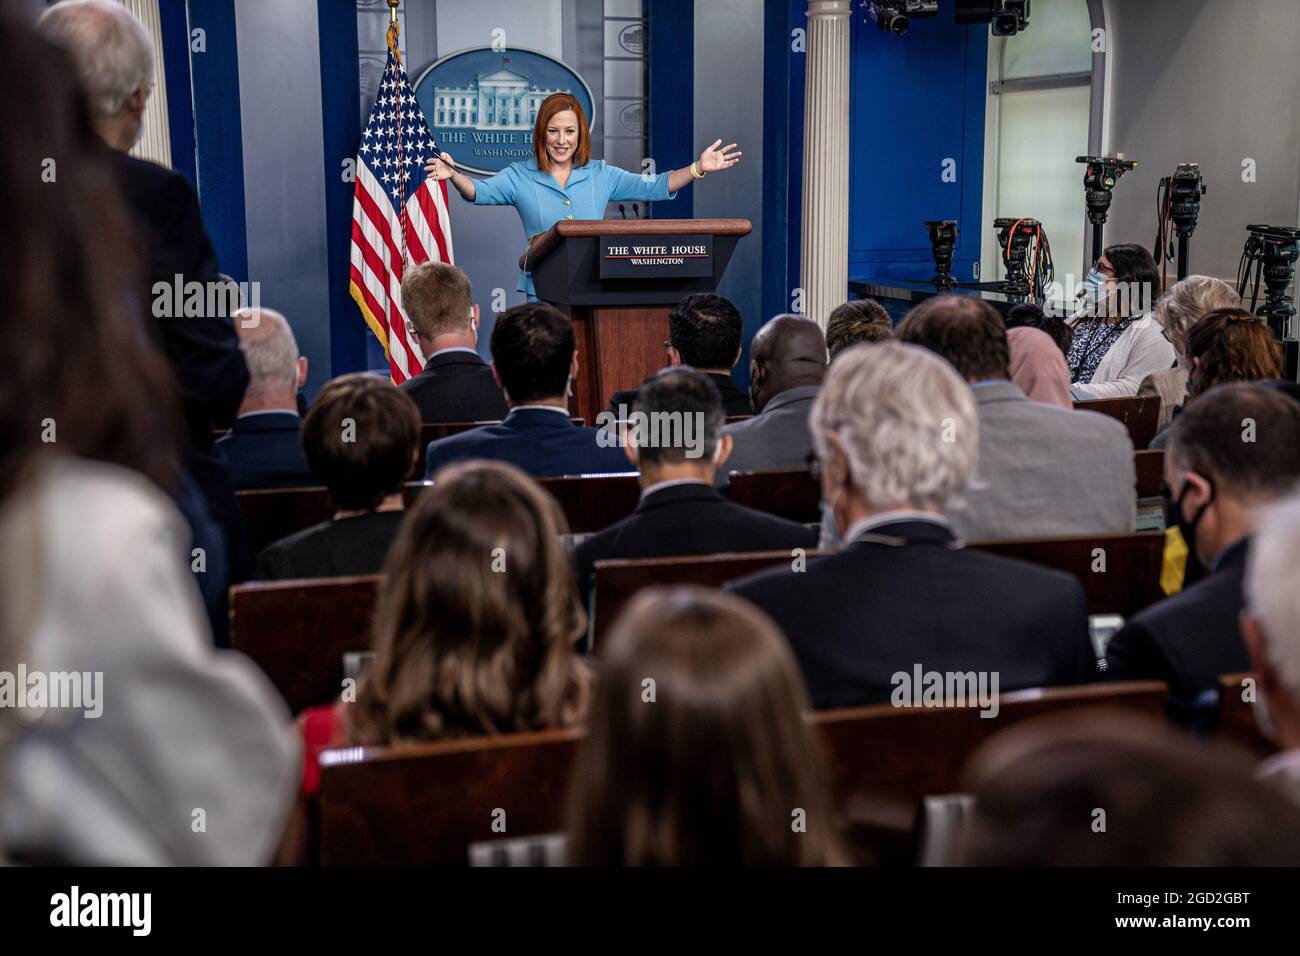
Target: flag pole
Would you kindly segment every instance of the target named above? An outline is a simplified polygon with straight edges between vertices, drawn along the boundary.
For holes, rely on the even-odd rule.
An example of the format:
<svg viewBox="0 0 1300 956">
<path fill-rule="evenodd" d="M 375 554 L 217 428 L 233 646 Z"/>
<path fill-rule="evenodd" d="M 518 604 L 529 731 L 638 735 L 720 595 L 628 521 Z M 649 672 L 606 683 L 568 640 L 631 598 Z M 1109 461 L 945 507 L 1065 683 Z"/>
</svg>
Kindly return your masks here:
<svg viewBox="0 0 1300 956">
<path fill-rule="evenodd" d="M 401 257 L 404 271 L 409 262 L 409 257 L 406 240 L 407 214 L 404 200 L 407 181 L 406 160 L 401 124 L 402 120 L 402 100 L 398 96 L 394 105 L 397 116 L 397 150 L 399 166 L 399 188 L 401 192 L 398 208 Z M 401 56 L 399 43 L 400 29 L 397 12 L 401 0 L 387 0 L 390 13 L 390 24 L 387 31 L 387 44 L 397 68 L 401 66 Z"/>
<path fill-rule="evenodd" d="M 400 26 L 397 13 L 401 0 L 387 0 L 390 13 L 390 25 L 387 32 L 387 44 L 396 59 L 400 62 L 401 56 L 398 41 L 400 34 Z"/>
</svg>

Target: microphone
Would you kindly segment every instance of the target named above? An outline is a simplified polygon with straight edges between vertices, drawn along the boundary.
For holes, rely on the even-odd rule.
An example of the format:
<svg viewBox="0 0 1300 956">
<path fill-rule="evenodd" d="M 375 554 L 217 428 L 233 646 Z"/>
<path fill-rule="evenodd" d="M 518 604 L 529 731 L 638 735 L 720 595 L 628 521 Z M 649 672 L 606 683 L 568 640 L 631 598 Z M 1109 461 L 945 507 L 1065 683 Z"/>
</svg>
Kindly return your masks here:
<svg viewBox="0 0 1300 956">
<path fill-rule="evenodd" d="M 633 207 L 634 217 L 639 220 L 641 218 L 640 215 L 639 206 L 637 203 L 633 203 Z"/>
<path fill-rule="evenodd" d="M 624 220 L 626 219 L 625 207 L 622 203 L 618 204 L 618 209 L 621 215 Z"/>
</svg>

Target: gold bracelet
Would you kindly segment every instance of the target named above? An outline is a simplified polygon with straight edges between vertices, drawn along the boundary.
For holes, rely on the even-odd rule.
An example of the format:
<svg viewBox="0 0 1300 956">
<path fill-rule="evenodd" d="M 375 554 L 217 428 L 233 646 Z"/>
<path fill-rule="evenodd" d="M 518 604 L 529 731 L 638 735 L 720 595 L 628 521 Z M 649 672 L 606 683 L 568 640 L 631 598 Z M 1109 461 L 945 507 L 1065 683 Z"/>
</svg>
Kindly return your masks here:
<svg viewBox="0 0 1300 956">
<path fill-rule="evenodd" d="M 694 161 L 689 168 L 693 178 L 697 180 L 705 177 L 705 173 L 699 170 L 698 165 L 698 161 Z"/>
</svg>

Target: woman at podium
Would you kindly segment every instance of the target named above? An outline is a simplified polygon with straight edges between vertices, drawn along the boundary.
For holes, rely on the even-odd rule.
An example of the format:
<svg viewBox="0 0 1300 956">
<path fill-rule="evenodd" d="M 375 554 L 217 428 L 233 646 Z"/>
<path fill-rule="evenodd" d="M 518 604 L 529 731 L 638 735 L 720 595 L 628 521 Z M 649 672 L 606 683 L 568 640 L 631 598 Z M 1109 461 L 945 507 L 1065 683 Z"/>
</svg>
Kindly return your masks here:
<svg viewBox="0 0 1300 956">
<path fill-rule="evenodd" d="M 556 93 L 545 99 L 539 108 L 532 138 L 534 156 L 528 160 L 515 162 L 494 176 L 477 182 L 455 168 L 453 157 L 445 152 L 428 160 L 424 168 L 433 181 L 449 180 L 464 199 L 477 205 L 514 205 L 530 241 L 562 219 L 602 219 L 609 202 L 671 200 L 678 190 L 705 175 L 735 166 L 742 154 L 734 143 L 723 147 L 719 138 L 689 166 L 648 177 L 607 165 L 603 160 L 591 160 L 587 118 L 579 101 L 569 93 Z M 531 273 L 521 270 L 518 289 L 536 299 Z"/>
</svg>

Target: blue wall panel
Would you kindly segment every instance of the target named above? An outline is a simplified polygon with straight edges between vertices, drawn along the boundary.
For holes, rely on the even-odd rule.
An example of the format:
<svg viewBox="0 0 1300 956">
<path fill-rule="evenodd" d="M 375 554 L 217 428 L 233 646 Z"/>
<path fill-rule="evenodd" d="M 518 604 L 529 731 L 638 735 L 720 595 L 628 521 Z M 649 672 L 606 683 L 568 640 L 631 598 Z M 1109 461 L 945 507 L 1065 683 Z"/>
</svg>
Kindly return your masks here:
<svg viewBox="0 0 1300 956">
<path fill-rule="evenodd" d="M 197 186 L 197 175 L 193 109 L 189 55 L 189 33 L 185 0 L 160 0 L 159 8 L 163 66 L 167 95 L 169 135 L 173 169 L 186 177 L 192 184 Z"/>
<path fill-rule="evenodd" d="M 204 51 L 191 51 L 190 62 L 195 110 L 195 131 L 199 193 L 205 225 L 217 251 L 221 270 L 238 281 L 248 281 L 248 265 L 238 50 L 233 0 L 188 0 L 190 30 L 203 29 Z"/>
<path fill-rule="evenodd" d="M 793 50 L 794 30 L 806 28 L 806 0 L 767 0 L 765 7 L 764 77 L 763 94 L 764 126 L 764 190 L 763 233 L 764 237 L 762 299 L 764 316 L 768 318 L 791 310 L 791 291 L 799 284 L 799 228 L 801 208 L 802 136 L 805 52 Z"/>
<path fill-rule="evenodd" d="M 668 171 L 683 162 L 682 157 L 694 158 L 693 125 L 695 15 L 693 0 L 646 0 L 643 5 L 646 29 L 648 149 L 659 171 Z M 656 212 L 656 204 L 647 203 L 648 215 L 671 218 L 694 218 L 693 189 L 687 187 L 661 212 Z"/>
<path fill-rule="evenodd" d="M 355 156 L 361 136 L 361 120 L 357 105 L 360 84 L 356 0 L 318 0 L 326 211 L 331 374 L 335 376 L 368 368 L 367 339 L 373 340 L 383 369 L 389 368 L 381 346 L 365 324 L 349 293 L 352 208 L 355 183 L 345 182 L 339 173 L 342 159 Z"/>
<path fill-rule="evenodd" d="M 935 270 L 923 222 L 932 219 L 958 219 L 960 233 L 952 271 L 959 279 L 969 279 L 980 252 L 986 77 L 988 30 L 985 26 L 960 27 L 942 13 L 934 18 L 914 21 L 906 37 L 889 36 L 863 18 L 854 17 L 851 42 L 851 128 L 849 278 L 928 278 Z M 943 181 L 944 161 L 956 160 L 956 181 Z"/>
</svg>

